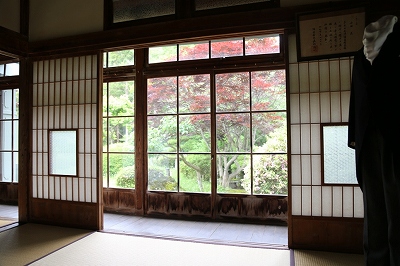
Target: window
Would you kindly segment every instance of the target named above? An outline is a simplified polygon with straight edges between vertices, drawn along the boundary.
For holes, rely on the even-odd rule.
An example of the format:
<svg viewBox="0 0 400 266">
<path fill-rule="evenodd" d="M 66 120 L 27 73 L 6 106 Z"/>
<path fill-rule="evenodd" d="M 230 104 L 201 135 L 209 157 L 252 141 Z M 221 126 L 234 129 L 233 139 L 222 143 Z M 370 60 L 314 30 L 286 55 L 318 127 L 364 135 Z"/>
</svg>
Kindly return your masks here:
<svg viewBox="0 0 400 266">
<path fill-rule="evenodd" d="M 135 189 L 135 178 L 147 178 L 147 191 L 195 193 L 211 194 L 215 193 L 253 195 L 287 195 L 287 121 L 286 98 L 286 74 L 284 65 L 270 64 L 266 57 L 282 58 L 279 35 L 262 35 L 167 45 L 135 51 L 127 50 L 104 53 L 103 122 L 103 187 Z M 135 107 L 142 103 L 135 102 L 136 89 L 139 90 L 140 100 L 144 100 L 147 113 L 143 120 L 135 122 Z M 126 76 L 127 64 L 133 68 L 143 67 L 144 71 L 133 71 L 133 73 L 143 73 L 144 88 L 135 88 L 135 79 L 143 77 Z M 147 150 L 142 157 L 135 153 L 135 137 L 148 141 L 144 145 Z M 148 58 L 148 62 L 136 62 L 133 66 L 132 57 L 140 52 L 149 54 L 139 58 Z M 136 177 L 136 162 L 144 163 L 143 175 Z M 135 129 L 135 125 L 145 125 L 145 128 Z M 115 58 L 115 62 L 111 64 L 111 58 Z M 223 67 L 218 67 L 222 61 Z"/>
<path fill-rule="evenodd" d="M 117 188 L 134 188 L 135 180 L 135 160 L 134 151 L 135 147 L 134 126 L 134 101 L 135 90 L 134 81 L 122 81 L 118 82 L 105 82 L 103 88 L 103 186 Z"/>
<path fill-rule="evenodd" d="M 18 182 L 18 130 L 19 122 L 18 124 L 19 112 L 19 89 L 8 89 L 6 90 L 0 90 L 0 100 L 1 104 L 0 111 L 0 182 Z"/>
<path fill-rule="evenodd" d="M 77 170 L 77 130 L 49 130 L 49 175 L 59 175 L 76 176 L 78 171 Z"/>
<path fill-rule="evenodd" d="M 19 63 L 8 63 L 6 64 L 0 64 L 0 77 L 11 76 L 18 76 L 19 74 Z"/>
<path fill-rule="evenodd" d="M 339 124 L 321 124 L 322 132 L 323 146 L 322 144 L 323 152 L 321 153 L 323 156 L 323 183 L 328 185 L 337 184 L 345 184 L 352 185 L 357 184 L 355 165 L 355 151 L 347 146 L 347 139 L 348 129 L 347 125 Z"/>
<path fill-rule="evenodd" d="M 152 64 L 156 63 L 169 62 L 193 60 L 215 58 L 240 57 L 254 55 L 276 54 L 280 53 L 280 42 L 279 35 L 266 35 L 264 36 L 256 36 L 241 38 L 224 39 L 201 42 L 189 43 L 185 43 L 174 45 L 170 45 L 154 47 L 149 48 L 149 63 Z"/>
<path fill-rule="evenodd" d="M 264 195 L 276 194 L 283 195 L 287 194 L 287 150 L 286 85 L 285 69 L 269 69 L 267 70 L 252 70 L 240 72 L 230 71 L 212 71 L 191 75 L 183 75 L 147 78 L 147 90 L 148 190 L 212 193 L 212 182 L 216 183 L 217 193 Z M 233 57 L 243 58 L 247 55 L 259 55 L 271 53 L 279 53 L 279 36 L 239 38 L 149 48 L 149 63 L 164 63 L 176 61 Z"/>
</svg>

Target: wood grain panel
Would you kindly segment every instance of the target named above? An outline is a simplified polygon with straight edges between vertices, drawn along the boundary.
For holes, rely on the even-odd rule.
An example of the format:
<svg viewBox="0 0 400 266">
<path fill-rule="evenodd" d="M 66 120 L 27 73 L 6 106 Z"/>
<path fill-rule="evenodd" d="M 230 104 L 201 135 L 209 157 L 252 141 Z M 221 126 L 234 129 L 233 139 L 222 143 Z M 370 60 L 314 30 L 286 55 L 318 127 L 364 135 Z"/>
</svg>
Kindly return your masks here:
<svg viewBox="0 0 400 266">
<path fill-rule="evenodd" d="M 362 243 L 363 239 L 363 219 L 353 218 L 340 218 L 318 217 L 312 217 L 292 216 L 292 224 L 290 229 L 292 236 L 291 243 L 289 243 L 289 247 L 295 249 L 305 249 L 327 251 L 334 252 L 363 253 Z"/>
<path fill-rule="evenodd" d="M 99 219 L 96 207 L 96 203 L 90 203 L 66 201 L 41 199 L 31 199 L 30 204 L 30 218 L 29 222 L 33 222 L 54 225 L 63 226 L 86 229 L 98 230 L 98 221 Z"/>
</svg>

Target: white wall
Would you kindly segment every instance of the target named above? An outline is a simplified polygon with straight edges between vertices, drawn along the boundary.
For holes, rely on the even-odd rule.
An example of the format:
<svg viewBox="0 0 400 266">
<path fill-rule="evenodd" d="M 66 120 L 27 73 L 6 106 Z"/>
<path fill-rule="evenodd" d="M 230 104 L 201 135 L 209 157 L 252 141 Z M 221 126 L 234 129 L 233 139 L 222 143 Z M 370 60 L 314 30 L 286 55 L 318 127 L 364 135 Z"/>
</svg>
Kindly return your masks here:
<svg viewBox="0 0 400 266">
<path fill-rule="evenodd" d="M 30 26 L 29 41 L 35 41 L 82 34 L 101 31 L 103 30 L 103 12 L 104 0 L 30 0 L 30 7 L 29 24 Z"/>
</svg>

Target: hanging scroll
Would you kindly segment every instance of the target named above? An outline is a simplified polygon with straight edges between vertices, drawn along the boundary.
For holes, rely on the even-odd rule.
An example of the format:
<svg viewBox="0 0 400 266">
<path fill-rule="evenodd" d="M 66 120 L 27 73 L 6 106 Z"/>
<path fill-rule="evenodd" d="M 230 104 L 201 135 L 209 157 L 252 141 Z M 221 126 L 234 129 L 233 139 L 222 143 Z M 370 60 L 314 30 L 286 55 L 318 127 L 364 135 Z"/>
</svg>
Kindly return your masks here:
<svg viewBox="0 0 400 266">
<path fill-rule="evenodd" d="M 365 24 L 365 12 L 363 8 L 356 8 L 352 9 L 319 13 L 297 14 L 297 56 L 299 61 L 337 57 L 351 55 L 362 47 L 362 41 Z"/>
</svg>

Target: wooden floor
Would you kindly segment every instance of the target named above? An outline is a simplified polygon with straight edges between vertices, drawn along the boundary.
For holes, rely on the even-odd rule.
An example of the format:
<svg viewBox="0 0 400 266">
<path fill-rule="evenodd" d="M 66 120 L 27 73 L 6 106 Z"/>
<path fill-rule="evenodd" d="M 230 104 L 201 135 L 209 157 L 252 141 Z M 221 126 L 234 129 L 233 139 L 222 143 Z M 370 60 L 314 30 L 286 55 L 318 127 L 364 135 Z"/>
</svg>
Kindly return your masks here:
<svg viewBox="0 0 400 266">
<path fill-rule="evenodd" d="M 263 225 L 213 222 L 197 221 L 189 221 L 153 218 L 116 214 L 104 213 L 104 231 L 109 232 L 154 237 L 192 241 L 208 243 L 214 243 L 247 246 L 287 248 L 288 242 L 288 230 L 286 226 L 279 226 Z M 18 220 L 18 210 L 16 206 L 4 205 L 0 205 L 0 217 Z"/>
</svg>

